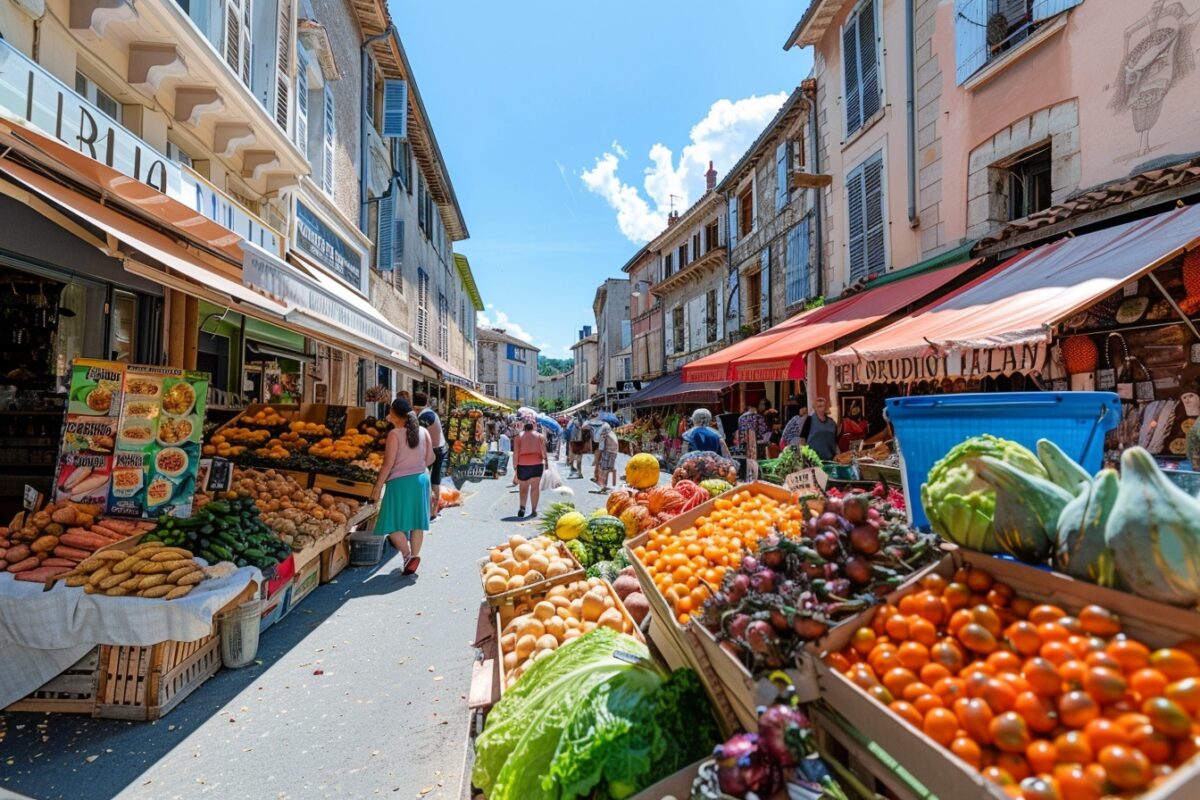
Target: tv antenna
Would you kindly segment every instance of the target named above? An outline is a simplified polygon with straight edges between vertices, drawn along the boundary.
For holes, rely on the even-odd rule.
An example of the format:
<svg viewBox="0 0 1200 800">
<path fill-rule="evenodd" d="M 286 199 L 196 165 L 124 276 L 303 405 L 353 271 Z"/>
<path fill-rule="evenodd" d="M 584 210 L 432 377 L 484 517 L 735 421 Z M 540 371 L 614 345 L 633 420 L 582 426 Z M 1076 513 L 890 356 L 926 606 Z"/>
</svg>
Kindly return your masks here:
<svg viewBox="0 0 1200 800">
<path fill-rule="evenodd" d="M 682 199 L 681 197 L 673 194 L 669 194 L 670 206 L 670 210 L 673 214 L 675 210 L 674 202 L 677 198 Z"/>
</svg>

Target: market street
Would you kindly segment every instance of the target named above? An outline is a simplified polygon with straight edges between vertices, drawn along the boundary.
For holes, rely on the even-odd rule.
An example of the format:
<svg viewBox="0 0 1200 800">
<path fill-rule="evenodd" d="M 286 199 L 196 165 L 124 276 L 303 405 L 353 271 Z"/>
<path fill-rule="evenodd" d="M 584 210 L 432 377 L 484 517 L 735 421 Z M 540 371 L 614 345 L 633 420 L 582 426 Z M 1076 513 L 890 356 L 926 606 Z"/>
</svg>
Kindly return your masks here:
<svg viewBox="0 0 1200 800">
<path fill-rule="evenodd" d="M 487 548 L 523 528 L 531 537 L 535 522 L 515 520 L 517 500 L 507 477 L 464 486 L 464 506 L 446 510 L 427 539 L 418 579 L 400 577 L 400 558 L 390 558 L 376 567 L 347 569 L 330 584 L 320 586 L 294 612 L 263 634 L 256 664 L 240 670 L 222 669 L 161 721 L 132 724 L 77 715 L 0 714 L 0 788 L 39 799 L 104 800 L 111 798 L 353 798 L 374 796 L 459 798 L 468 731 L 467 699 L 472 671 L 473 640 L 481 591 L 476 564 Z M 587 514 L 604 503 L 589 480 L 571 480 L 575 503 Z M 543 509 L 557 498 L 550 494 L 542 499 Z"/>
</svg>

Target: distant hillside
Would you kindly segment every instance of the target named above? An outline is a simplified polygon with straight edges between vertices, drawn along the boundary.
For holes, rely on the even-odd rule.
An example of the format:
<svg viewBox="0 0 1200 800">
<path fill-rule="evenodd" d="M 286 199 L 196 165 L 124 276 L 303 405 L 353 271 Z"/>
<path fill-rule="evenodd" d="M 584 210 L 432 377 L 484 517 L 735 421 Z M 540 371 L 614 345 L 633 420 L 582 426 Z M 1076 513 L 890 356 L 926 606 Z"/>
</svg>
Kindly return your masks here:
<svg viewBox="0 0 1200 800">
<path fill-rule="evenodd" d="M 539 355 L 538 360 L 538 367 L 539 375 L 546 376 L 559 374 L 570 370 L 573 366 L 573 359 L 568 358 L 560 359 Z"/>
</svg>

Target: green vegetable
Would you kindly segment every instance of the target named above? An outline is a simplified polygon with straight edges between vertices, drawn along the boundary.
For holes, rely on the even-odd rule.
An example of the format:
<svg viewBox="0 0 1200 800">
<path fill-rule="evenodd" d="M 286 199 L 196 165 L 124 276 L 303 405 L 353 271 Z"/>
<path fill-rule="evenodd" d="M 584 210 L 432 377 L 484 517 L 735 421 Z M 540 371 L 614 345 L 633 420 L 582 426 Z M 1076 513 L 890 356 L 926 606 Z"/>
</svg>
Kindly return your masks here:
<svg viewBox="0 0 1200 800">
<path fill-rule="evenodd" d="M 1025 473 L 1045 479 L 1048 473 L 1031 451 L 1015 442 L 984 434 L 968 439 L 952 448 L 930 471 L 927 481 L 921 488 L 921 502 L 933 530 L 944 538 L 969 549 L 994 554 L 1003 552 L 996 540 L 993 520 L 996 504 L 995 490 L 977 474 L 972 461 L 982 456 L 990 456 L 1004 462 Z"/>
<path fill-rule="evenodd" d="M 1119 491 L 1118 477 L 1115 470 L 1107 469 L 1101 471 L 1064 509 L 1059 518 L 1054 563 L 1055 569 L 1076 578 L 1112 588 L 1116 586 L 1115 564 L 1106 540 L 1106 527 Z"/>
<path fill-rule="evenodd" d="M 550 655 L 537 661 L 489 714 L 486 728 L 477 741 L 473 782 L 491 800 L 545 800 L 576 797 L 625 798 L 707 753 L 718 737 L 706 699 L 695 675 L 686 671 L 670 676 L 652 663 L 645 645 L 603 626 L 560 647 Z"/>
<path fill-rule="evenodd" d="M 978 475 L 995 489 L 996 497 L 993 523 L 996 541 L 1004 552 L 1028 563 L 1043 564 L 1049 557 L 1056 539 L 1058 520 L 1064 508 L 1074 497 L 1073 493 L 1046 479 L 1028 474 L 990 456 L 982 456 L 974 465 Z"/>
<path fill-rule="evenodd" d="M 1063 452 L 1055 443 L 1045 439 L 1037 441 L 1037 455 L 1047 472 L 1050 480 L 1073 495 L 1079 494 L 1083 489 L 1083 485 L 1090 485 L 1092 480 L 1087 471 Z"/>
<path fill-rule="evenodd" d="M 716 497 L 727 492 L 732 490 L 733 486 L 728 481 L 717 479 L 708 479 L 700 482 L 700 487 L 706 490 L 711 497 Z"/>
</svg>

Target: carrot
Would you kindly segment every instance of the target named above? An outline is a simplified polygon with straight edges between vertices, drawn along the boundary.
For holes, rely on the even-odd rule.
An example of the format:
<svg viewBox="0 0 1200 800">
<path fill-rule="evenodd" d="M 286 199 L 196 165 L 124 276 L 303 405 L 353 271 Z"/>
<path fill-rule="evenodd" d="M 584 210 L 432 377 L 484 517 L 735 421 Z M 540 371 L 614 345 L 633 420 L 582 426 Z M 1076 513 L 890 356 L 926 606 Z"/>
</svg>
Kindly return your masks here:
<svg viewBox="0 0 1200 800">
<path fill-rule="evenodd" d="M 105 537 L 85 531 L 75 529 L 71 529 L 60 538 L 60 544 L 71 547 L 93 551 L 113 543 L 112 541 Z"/>
<path fill-rule="evenodd" d="M 29 557 L 19 562 L 9 565 L 7 569 L 9 573 L 20 573 L 32 570 L 38 567 L 40 562 L 36 557 Z"/>
<path fill-rule="evenodd" d="M 53 555 L 58 558 L 83 560 L 91 556 L 93 551 L 68 546 L 60 544 L 53 551 Z"/>
<path fill-rule="evenodd" d="M 15 579 L 20 581 L 43 582 L 47 580 L 58 576 L 66 571 L 63 567 L 43 567 L 39 568 L 27 570 L 16 575 Z"/>
</svg>

